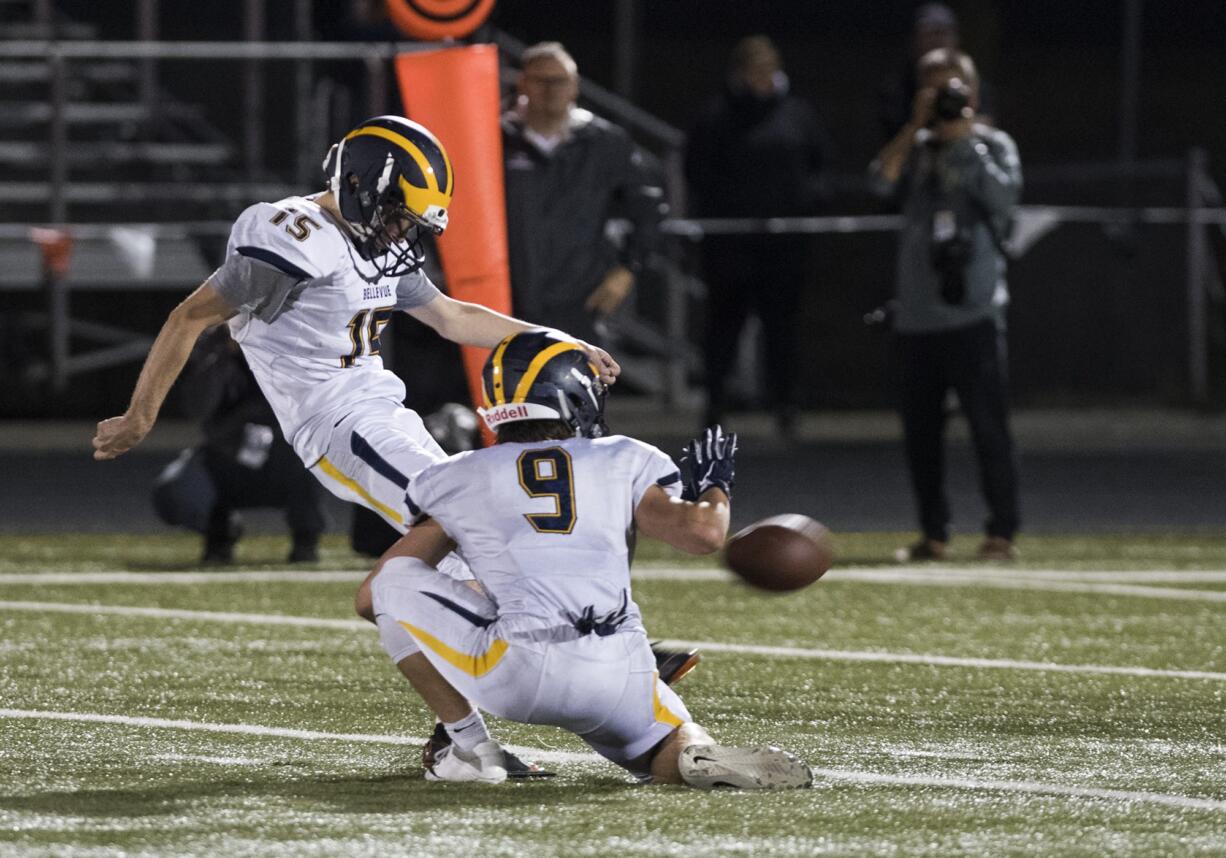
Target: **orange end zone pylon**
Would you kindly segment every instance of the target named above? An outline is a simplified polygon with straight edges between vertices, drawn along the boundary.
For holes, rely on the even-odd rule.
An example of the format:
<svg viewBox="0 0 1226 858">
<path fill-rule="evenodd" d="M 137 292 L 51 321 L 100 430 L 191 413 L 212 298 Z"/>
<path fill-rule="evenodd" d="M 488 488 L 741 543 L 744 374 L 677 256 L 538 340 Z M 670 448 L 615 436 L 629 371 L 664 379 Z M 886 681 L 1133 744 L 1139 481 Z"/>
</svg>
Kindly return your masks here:
<svg viewBox="0 0 1226 858">
<path fill-rule="evenodd" d="M 496 48 L 492 45 L 478 45 L 399 55 L 396 59 L 396 70 L 407 116 L 434 131 L 448 153 L 456 177 L 447 231 L 437 240 L 449 295 L 457 299 L 477 303 L 503 313 L 511 313 L 500 114 L 499 68 Z M 463 360 L 473 402 L 481 405 L 481 370 L 489 350 L 463 347 Z"/>
</svg>

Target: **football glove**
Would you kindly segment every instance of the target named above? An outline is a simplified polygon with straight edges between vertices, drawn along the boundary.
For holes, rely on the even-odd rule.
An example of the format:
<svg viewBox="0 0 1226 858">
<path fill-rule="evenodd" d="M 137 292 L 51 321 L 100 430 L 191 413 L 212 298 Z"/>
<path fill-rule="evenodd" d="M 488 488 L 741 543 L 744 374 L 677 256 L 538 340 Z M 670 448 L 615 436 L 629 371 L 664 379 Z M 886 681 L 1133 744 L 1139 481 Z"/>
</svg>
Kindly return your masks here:
<svg viewBox="0 0 1226 858">
<path fill-rule="evenodd" d="M 683 448 L 681 463 L 684 476 L 682 499 L 696 502 L 703 492 L 713 487 L 720 487 L 730 499 L 735 473 L 735 455 L 738 441 L 736 433 L 725 435 L 719 424 L 706 429 L 702 436 L 691 441 Z"/>
</svg>

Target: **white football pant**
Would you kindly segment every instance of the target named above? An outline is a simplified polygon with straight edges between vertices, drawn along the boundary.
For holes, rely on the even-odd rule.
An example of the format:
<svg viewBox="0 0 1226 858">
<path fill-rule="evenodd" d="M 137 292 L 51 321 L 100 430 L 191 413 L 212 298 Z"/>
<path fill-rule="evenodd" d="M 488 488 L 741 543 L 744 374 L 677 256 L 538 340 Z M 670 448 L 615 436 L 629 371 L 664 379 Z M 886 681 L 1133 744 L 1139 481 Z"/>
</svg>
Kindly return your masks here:
<svg viewBox="0 0 1226 858">
<path fill-rule="evenodd" d="M 413 558 L 398 557 L 390 560 L 372 582 L 372 596 L 384 646 L 395 663 L 419 649 L 454 688 L 484 711 L 520 722 L 561 727 L 575 733 L 601 755 L 622 766 L 645 753 L 691 717 L 677 694 L 658 678 L 655 661 L 644 631 L 629 630 L 605 636 L 579 634 L 568 622 L 548 629 L 536 618 L 498 617 L 495 604 L 486 596 Z"/>
</svg>

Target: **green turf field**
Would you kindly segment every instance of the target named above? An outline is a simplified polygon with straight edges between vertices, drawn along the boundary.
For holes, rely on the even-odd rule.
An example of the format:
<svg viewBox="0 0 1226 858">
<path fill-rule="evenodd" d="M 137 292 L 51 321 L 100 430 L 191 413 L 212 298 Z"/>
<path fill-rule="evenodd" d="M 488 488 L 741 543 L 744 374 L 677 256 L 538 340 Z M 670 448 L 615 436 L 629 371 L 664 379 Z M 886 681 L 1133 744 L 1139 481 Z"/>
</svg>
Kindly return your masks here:
<svg viewBox="0 0 1226 858">
<path fill-rule="evenodd" d="M 556 781 L 487 787 L 427 784 L 421 777 L 418 748 L 432 721 L 381 653 L 372 629 L 351 616 L 350 599 L 365 563 L 330 541 L 317 568 L 282 573 L 283 539 L 245 539 L 236 573 L 199 572 L 191 537 L 0 537 L 0 855 L 636 856 L 775 855 L 1226 855 L 1226 568 L 1226 538 L 1032 537 L 1017 567 L 982 568 L 966 560 L 905 570 L 885 563 L 900 535 L 840 536 L 841 567 L 810 589 L 786 597 L 759 595 L 721 577 L 709 561 L 687 564 L 656 546 L 644 546 L 635 592 L 649 628 L 660 637 L 704 643 L 705 661 L 678 688 L 693 714 L 721 740 L 736 743 L 775 742 L 802 755 L 817 771 L 812 790 L 769 795 L 638 787 L 563 732 L 490 720 L 498 737 L 559 771 Z"/>
</svg>

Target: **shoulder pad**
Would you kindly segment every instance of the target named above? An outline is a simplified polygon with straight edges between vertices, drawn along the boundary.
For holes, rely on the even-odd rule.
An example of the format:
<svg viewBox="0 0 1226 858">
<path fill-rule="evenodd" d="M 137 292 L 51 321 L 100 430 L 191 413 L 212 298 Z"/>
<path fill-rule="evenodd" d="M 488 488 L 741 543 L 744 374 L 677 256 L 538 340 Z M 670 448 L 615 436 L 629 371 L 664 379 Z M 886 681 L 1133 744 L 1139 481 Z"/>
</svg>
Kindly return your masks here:
<svg viewBox="0 0 1226 858">
<path fill-rule="evenodd" d="M 247 208 L 236 221 L 231 234 L 229 250 L 267 263 L 301 279 L 313 279 L 327 275 L 336 269 L 344 249 L 339 243 L 345 240 L 335 225 L 314 206 L 299 198 L 289 198 L 277 203 L 258 203 Z"/>
</svg>

